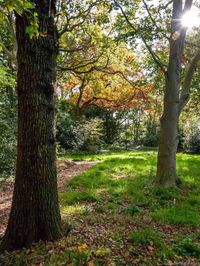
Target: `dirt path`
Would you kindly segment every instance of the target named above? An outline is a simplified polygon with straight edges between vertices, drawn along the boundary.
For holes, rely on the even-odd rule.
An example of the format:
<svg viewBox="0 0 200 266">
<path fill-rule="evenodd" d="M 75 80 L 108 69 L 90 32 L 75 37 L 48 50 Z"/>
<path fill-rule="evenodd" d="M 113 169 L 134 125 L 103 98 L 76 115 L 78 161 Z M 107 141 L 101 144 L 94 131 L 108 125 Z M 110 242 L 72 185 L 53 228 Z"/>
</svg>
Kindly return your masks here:
<svg viewBox="0 0 200 266">
<path fill-rule="evenodd" d="M 81 162 L 65 161 L 62 160 L 58 161 L 58 187 L 59 191 L 63 191 L 65 187 L 67 182 L 74 177 L 86 171 L 94 165 L 98 163 L 98 161 L 79 161 Z M 0 238 L 1 238 L 5 231 L 8 219 L 10 209 L 12 200 L 12 197 L 14 184 L 12 180 L 10 180 L 2 183 L 0 183 Z"/>
</svg>

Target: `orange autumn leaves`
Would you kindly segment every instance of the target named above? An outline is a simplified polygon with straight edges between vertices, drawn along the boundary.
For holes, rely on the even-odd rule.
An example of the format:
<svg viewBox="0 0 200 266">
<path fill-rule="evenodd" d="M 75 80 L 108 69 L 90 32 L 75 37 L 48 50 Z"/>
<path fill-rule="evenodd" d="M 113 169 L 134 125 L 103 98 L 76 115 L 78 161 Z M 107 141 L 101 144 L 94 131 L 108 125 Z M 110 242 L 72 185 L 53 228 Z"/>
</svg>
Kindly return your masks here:
<svg viewBox="0 0 200 266">
<path fill-rule="evenodd" d="M 154 87 L 146 81 L 137 61 L 132 53 L 125 47 L 117 47 L 115 53 L 110 53 L 108 62 L 106 66 L 94 68 L 88 73 L 78 74 L 74 73 L 70 75 L 67 81 L 63 82 L 61 86 L 66 96 L 66 101 L 72 104 L 73 107 L 83 112 L 90 106 L 96 106 L 112 110 L 120 111 L 138 107 L 142 105 L 145 108 L 149 109 L 150 99 L 150 95 Z"/>
</svg>

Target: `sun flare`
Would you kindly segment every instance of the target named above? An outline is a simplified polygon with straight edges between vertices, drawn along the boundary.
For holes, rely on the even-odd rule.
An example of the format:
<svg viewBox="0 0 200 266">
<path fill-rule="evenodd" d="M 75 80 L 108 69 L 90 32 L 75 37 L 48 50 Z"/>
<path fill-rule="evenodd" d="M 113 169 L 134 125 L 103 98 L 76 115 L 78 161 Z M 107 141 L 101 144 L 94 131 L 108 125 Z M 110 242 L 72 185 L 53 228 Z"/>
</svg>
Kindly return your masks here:
<svg viewBox="0 0 200 266">
<path fill-rule="evenodd" d="M 200 14 L 198 10 L 196 9 L 191 9 L 190 11 L 186 12 L 183 16 L 181 20 L 181 22 L 183 26 L 188 28 L 192 28 L 200 26 Z"/>
</svg>

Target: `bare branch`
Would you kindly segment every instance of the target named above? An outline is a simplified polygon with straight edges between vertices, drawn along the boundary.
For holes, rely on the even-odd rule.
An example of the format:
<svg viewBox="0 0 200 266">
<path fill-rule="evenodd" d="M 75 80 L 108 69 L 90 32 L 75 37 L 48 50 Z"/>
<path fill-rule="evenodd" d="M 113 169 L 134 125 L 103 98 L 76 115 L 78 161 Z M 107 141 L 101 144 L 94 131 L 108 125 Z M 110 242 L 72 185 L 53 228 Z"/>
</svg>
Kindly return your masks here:
<svg viewBox="0 0 200 266">
<path fill-rule="evenodd" d="M 82 98 L 84 90 L 86 84 L 85 81 L 85 77 L 83 77 L 81 81 L 81 83 L 79 87 L 79 95 L 76 105 L 76 110 L 78 111 L 80 107 L 80 105 Z"/>
<path fill-rule="evenodd" d="M 163 9 L 167 9 L 168 6 L 173 3 L 174 0 L 169 1 L 166 5 L 161 5 L 162 10 Z"/>
<path fill-rule="evenodd" d="M 77 74 L 80 74 L 89 73 L 93 70 L 96 70 L 94 69 L 98 67 L 96 66 L 92 66 L 90 69 L 86 70 L 77 70 L 83 68 L 84 68 L 88 66 L 92 65 L 98 62 L 98 61 L 103 54 L 103 51 L 101 54 L 96 57 L 92 58 L 89 60 L 85 60 L 86 63 L 83 63 L 83 61 L 80 63 L 76 65 L 69 67 L 61 67 L 60 65 L 59 70 L 64 71 L 71 71 Z"/>
<path fill-rule="evenodd" d="M 191 63 L 186 74 L 186 75 L 181 92 L 180 99 L 180 104 L 179 113 L 181 112 L 189 100 L 190 94 L 190 88 L 193 76 L 193 74 L 194 74 L 198 64 L 200 61 L 200 49 L 199 49 L 196 54 Z"/>
<path fill-rule="evenodd" d="M 82 25 L 83 24 L 90 13 L 92 9 L 98 2 L 99 1 L 94 1 L 96 2 L 91 3 L 88 8 L 84 11 L 79 12 L 76 16 L 72 16 L 67 18 L 67 22 L 64 26 L 62 30 L 60 30 L 59 35 L 60 38 L 64 33 L 69 32 L 70 32 L 75 28 Z M 74 19 L 77 19 L 82 16 L 81 21 L 75 24 L 70 25 L 70 21 Z M 83 17 L 82 15 L 84 13 Z"/>
<path fill-rule="evenodd" d="M 7 49 L 7 48 L 4 44 L 2 39 L 1 38 L 0 36 L 0 41 L 4 51 L 8 57 L 10 61 L 12 61 L 15 65 L 17 62 L 16 55 Z"/>
<path fill-rule="evenodd" d="M 12 39 L 14 47 L 14 50 L 16 53 L 17 49 L 17 43 L 15 29 L 15 24 L 14 17 L 12 13 L 8 12 L 8 15 L 6 17 L 6 23 L 10 32 Z"/>
<path fill-rule="evenodd" d="M 84 47 L 73 47 L 75 48 L 67 49 L 63 48 L 59 48 L 59 51 L 69 53 L 71 53 L 84 50 Z"/>
</svg>

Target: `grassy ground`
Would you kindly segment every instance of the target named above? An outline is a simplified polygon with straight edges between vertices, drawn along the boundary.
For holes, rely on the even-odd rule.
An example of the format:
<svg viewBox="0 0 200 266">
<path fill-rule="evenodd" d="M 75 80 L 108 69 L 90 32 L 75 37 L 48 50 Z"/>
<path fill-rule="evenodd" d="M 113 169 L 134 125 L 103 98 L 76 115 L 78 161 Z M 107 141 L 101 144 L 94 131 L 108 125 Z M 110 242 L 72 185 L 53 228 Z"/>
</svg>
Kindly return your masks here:
<svg viewBox="0 0 200 266">
<path fill-rule="evenodd" d="M 31 249 L 4 255 L 2 261 L 4 265 L 67 265 L 71 266 L 94 265 L 118 266 L 129 265 L 200 265 L 200 163 L 200 156 L 194 155 L 177 154 L 178 174 L 182 177 L 183 183 L 182 188 L 170 189 L 155 188 L 153 182 L 156 171 L 156 151 L 151 151 L 139 152 L 116 152 L 93 155 L 76 155 L 66 156 L 74 160 L 100 160 L 98 164 L 85 173 L 72 179 L 68 184 L 65 191 L 59 193 L 62 217 L 67 232 L 70 226 L 71 230 L 63 239 L 54 243 L 39 243 Z"/>
</svg>

